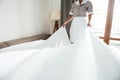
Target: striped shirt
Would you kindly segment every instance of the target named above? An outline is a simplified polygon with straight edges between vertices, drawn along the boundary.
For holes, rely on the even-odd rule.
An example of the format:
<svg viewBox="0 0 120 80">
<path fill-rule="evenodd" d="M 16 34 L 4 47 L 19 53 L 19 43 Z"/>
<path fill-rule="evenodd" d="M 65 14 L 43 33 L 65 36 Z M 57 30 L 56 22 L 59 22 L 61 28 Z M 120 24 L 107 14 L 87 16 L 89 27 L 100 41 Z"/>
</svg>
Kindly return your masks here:
<svg viewBox="0 0 120 80">
<path fill-rule="evenodd" d="M 83 0 L 83 1 L 80 5 L 79 1 L 80 0 L 77 1 L 73 3 L 70 11 L 69 14 L 74 16 L 75 17 L 83 17 L 87 16 L 87 12 L 89 14 L 93 14 L 93 6 L 91 2 L 92 1 L 87 0 Z"/>
</svg>

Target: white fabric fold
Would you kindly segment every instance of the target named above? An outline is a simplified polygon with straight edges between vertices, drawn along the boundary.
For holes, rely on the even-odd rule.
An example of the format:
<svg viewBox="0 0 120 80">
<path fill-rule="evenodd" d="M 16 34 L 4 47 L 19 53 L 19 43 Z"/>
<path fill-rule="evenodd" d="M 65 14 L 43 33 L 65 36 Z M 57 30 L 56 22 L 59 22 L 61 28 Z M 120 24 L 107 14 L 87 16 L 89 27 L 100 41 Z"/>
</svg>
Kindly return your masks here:
<svg viewBox="0 0 120 80">
<path fill-rule="evenodd" d="M 5 52 L 0 53 L 0 80 L 120 80 L 120 51 L 107 45 L 103 42 L 97 37 L 94 34 L 91 29 L 87 28 L 84 30 L 78 42 L 74 43 L 75 44 L 70 44 L 65 28 L 61 27 L 58 31 L 53 34 L 50 38 L 35 46 L 28 49 L 27 49 Z"/>
</svg>

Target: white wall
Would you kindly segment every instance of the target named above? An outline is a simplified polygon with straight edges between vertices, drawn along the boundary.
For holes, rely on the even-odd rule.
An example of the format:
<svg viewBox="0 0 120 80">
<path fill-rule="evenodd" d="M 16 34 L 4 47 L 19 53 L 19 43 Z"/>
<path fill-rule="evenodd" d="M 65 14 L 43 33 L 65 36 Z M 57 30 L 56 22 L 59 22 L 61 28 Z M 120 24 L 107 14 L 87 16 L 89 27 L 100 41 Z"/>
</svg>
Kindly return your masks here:
<svg viewBox="0 0 120 80">
<path fill-rule="evenodd" d="M 49 8 L 53 10 L 54 9 L 60 9 L 60 6 L 61 0 L 49 0 L 49 5 L 50 7 Z"/>
<path fill-rule="evenodd" d="M 50 21 L 49 20 L 50 16 L 49 15 L 49 1 L 47 0 L 0 0 L 0 42 L 5 41 L 6 41 L 19 38 L 23 37 L 30 36 L 43 33 L 49 33 L 49 25 Z"/>
</svg>

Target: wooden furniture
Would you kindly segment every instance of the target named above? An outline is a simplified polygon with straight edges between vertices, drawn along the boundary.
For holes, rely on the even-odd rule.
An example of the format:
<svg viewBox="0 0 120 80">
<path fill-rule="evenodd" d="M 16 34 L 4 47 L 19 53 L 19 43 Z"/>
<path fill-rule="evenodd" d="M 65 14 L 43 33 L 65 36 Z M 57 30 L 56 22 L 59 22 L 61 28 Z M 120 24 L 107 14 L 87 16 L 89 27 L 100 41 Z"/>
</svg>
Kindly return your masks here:
<svg viewBox="0 0 120 80">
<path fill-rule="evenodd" d="M 54 25 L 54 29 L 53 33 L 59 29 L 59 21 L 56 20 Z"/>
<path fill-rule="evenodd" d="M 114 6 L 115 0 L 109 0 L 108 8 L 107 15 L 106 25 L 105 29 L 104 40 L 105 43 L 109 44 L 110 37 L 112 25 L 112 21 L 113 17 Z"/>
<path fill-rule="evenodd" d="M 0 49 L 3 48 L 8 47 L 13 45 L 17 45 L 18 44 L 32 41 L 39 40 L 45 40 L 50 37 L 50 34 L 41 34 L 39 35 L 31 36 L 18 39 L 8 41 L 2 42 L 0 42 Z"/>
</svg>

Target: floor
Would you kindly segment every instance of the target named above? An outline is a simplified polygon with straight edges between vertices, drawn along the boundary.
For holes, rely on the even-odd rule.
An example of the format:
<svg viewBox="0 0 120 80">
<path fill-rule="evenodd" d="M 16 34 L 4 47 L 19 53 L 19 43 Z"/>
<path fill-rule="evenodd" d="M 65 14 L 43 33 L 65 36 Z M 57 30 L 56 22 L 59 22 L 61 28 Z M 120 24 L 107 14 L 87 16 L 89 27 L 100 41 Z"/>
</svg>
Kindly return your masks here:
<svg viewBox="0 0 120 80">
<path fill-rule="evenodd" d="M 110 45 L 117 47 L 119 50 L 120 48 L 120 41 L 116 41 L 112 40 L 110 41 Z"/>
</svg>

